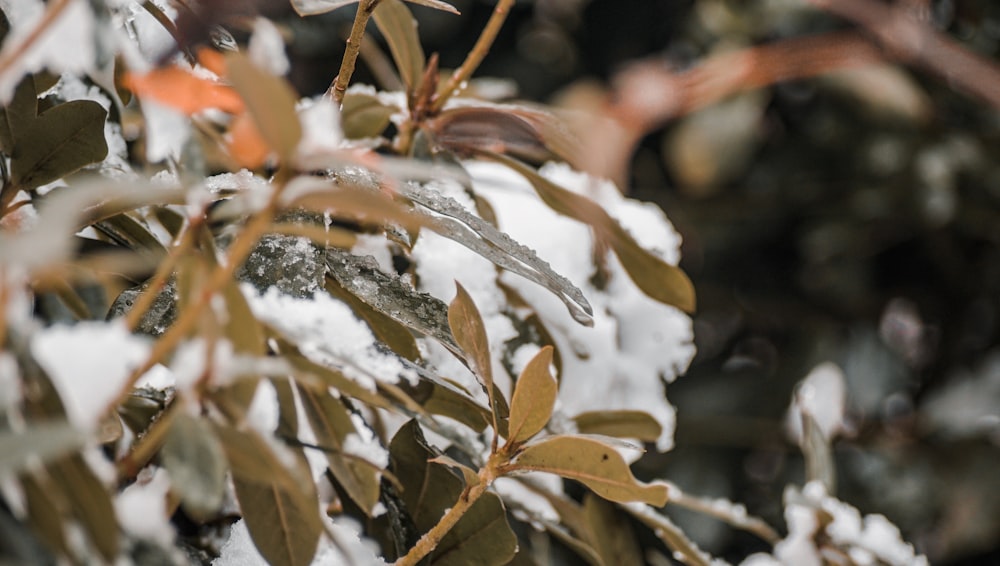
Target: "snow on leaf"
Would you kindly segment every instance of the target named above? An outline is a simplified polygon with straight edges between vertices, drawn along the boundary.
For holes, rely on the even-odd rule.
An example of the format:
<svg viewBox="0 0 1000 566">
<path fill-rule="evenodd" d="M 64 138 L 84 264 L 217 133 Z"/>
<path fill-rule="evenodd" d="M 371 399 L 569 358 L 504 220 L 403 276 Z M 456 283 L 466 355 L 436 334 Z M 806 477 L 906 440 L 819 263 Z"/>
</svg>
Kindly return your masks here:
<svg viewBox="0 0 1000 566">
<path fill-rule="evenodd" d="M 554 270 L 531 249 L 523 245 L 482 219 L 468 212 L 455 200 L 432 189 L 408 182 L 400 190 L 401 194 L 419 204 L 423 207 L 441 215 L 433 217 L 430 227 L 441 235 L 460 243 L 501 267 L 522 276 L 543 286 L 560 298 L 576 321 L 586 326 L 592 326 L 593 310 L 581 291 L 566 278 Z"/>
<path fill-rule="evenodd" d="M 322 14 L 352 4 L 356 4 L 360 0 L 291 0 L 292 6 L 300 16 L 306 16 Z"/>
</svg>

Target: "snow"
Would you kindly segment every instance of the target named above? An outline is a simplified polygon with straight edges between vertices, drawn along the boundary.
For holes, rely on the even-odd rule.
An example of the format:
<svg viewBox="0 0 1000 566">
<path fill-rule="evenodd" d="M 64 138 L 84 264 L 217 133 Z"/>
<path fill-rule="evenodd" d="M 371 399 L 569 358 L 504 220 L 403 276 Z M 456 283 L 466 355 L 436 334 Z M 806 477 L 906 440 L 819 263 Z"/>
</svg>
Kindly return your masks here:
<svg viewBox="0 0 1000 566">
<path fill-rule="evenodd" d="M 315 566 L 325 566 L 333 564 L 341 564 L 353 566 L 385 566 L 385 561 L 378 557 L 379 550 L 374 541 L 360 537 L 360 526 L 349 518 L 339 517 L 335 519 L 324 517 L 328 531 L 337 539 L 333 543 L 326 537 L 322 537 L 311 564 Z M 222 548 L 220 556 L 212 562 L 212 566 L 268 566 L 267 561 L 262 557 L 253 543 L 244 520 L 241 519 L 232 526 L 229 537 Z"/>
<path fill-rule="evenodd" d="M 798 443 L 802 438 L 802 413 L 812 417 L 826 439 L 831 439 L 845 429 L 846 382 L 844 374 L 840 367 L 831 362 L 824 362 L 813 368 L 807 376 L 799 385 L 786 418 L 786 426 L 790 435 Z"/>
<path fill-rule="evenodd" d="M 191 136 L 191 123 L 189 118 L 177 110 L 158 103 L 150 98 L 142 100 L 142 109 L 145 120 L 146 134 L 146 157 L 149 162 L 156 163 L 166 160 L 179 160 L 184 145 Z"/>
<path fill-rule="evenodd" d="M 11 62 L 0 75 L 0 105 L 9 102 L 15 88 L 25 74 L 39 71 L 45 68 L 56 73 L 66 72 L 84 74 L 94 66 L 96 57 L 94 42 L 95 32 L 94 16 L 86 0 L 71 0 L 59 15 L 21 55 L 11 59 L 24 45 L 41 21 L 44 13 L 44 6 L 38 0 L 0 0 L 0 6 L 11 22 L 11 30 L 0 49 L 0 60 Z"/>
<path fill-rule="evenodd" d="M 38 331 L 31 339 L 31 352 L 51 379 L 65 405 L 69 421 L 82 429 L 95 431 L 105 412 L 121 391 L 132 370 L 148 358 L 150 351 L 150 342 L 145 338 L 130 334 L 123 321 L 106 322 L 80 322 L 73 326 L 58 325 Z"/>
<path fill-rule="evenodd" d="M 167 499 L 171 486 L 169 477 L 165 469 L 148 468 L 142 472 L 134 483 L 123 490 L 114 500 L 114 507 L 120 525 L 132 536 L 157 543 L 164 547 L 170 547 L 175 537 L 175 531 L 170 522 L 170 514 L 167 508 Z"/>
<path fill-rule="evenodd" d="M 561 301 L 546 289 L 519 276 L 504 272 L 498 279 L 516 291 L 532 306 L 564 356 L 560 396 L 562 410 L 570 415 L 593 410 L 623 409 L 646 410 L 664 427 L 656 446 L 662 451 L 672 447 L 675 417 L 673 408 L 666 400 L 663 380 L 671 381 L 688 366 L 694 354 L 691 319 L 678 310 L 650 299 L 636 287 L 614 256 L 608 256 L 609 283 L 605 289 L 597 289 L 591 281 L 595 268 L 591 261 L 593 238 L 590 227 L 557 214 L 542 203 L 525 179 L 504 167 L 489 163 L 467 162 L 476 192 L 489 200 L 495 210 L 501 230 L 532 249 L 556 271 L 580 288 L 594 309 L 594 328 L 587 328 L 574 321 Z M 454 292 L 446 281 L 455 277 L 467 288 L 486 319 L 496 319 L 504 300 L 495 283 L 495 270 L 481 258 L 461 246 L 422 234 L 415 249 L 421 288 L 439 297 L 450 297 Z M 585 194 L 601 204 L 631 232 L 637 241 L 667 262 L 677 263 L 680 239 L 659 208 L 625 199 L 611 182 L 597 180 L 559 164 L 548 164 L 540 170 L 541 174 L 564 188 Z M 491 331 L 488 321 L 488 333 L 499 357 L 499 346 L 506 337 L 499 327 Z M 435 365 L 444 365 L 439 356 L 431 355 Z"/>
<path fill-rule="evenodd" d="M 417 379 L 413 372 L 405 368 L 398 359 L 377 349 L 375 338 L 365 323 L 358 319 L 347 305 L 322 292 L 309 299 L 301 299 L 283 295 L 272 287 L 265 294 L 258 294 L 252 286 L 245 284 L 241 287 L 254 314 L 263 322 L 272 326 L 298 345 L 301 352 L 313 361 L 339 370 L 362 386 L 370 390 L 375 390 L 375 379 L 397 384 L 401 377 L 413 381 Z"/>
<path fill-rule="evenodd" d="M 266 18 L 258 17 L 254 22 L 253 31 L 248 44 L 248 53 L 252 61 L 259 67 L 276 76 L 282 76 L 288 73 L 290 64 L 286 55 L 284 41 L 281 34 L 276 25 Z"/>
</svg>

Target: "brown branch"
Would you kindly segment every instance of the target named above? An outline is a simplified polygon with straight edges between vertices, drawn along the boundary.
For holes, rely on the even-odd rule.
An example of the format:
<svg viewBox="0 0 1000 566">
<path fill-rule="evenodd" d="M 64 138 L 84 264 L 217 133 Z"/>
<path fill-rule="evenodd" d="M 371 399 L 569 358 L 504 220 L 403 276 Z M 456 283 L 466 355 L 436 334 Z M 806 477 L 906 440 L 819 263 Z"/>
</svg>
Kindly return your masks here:
<svg viewBox="0 0 1000 566">
<path fill-rule="evenodd" d="M 339 72 L 334 81 L 326 92 L 326 96 L 333 98 L 338 104 L 342 103 L 345 93 L 355 69 L 357 58 L 358 58 L 367 24 L 380 0 L 360 0 L 350 35 L 346 43 L 346 49 Z"/>
</svg>

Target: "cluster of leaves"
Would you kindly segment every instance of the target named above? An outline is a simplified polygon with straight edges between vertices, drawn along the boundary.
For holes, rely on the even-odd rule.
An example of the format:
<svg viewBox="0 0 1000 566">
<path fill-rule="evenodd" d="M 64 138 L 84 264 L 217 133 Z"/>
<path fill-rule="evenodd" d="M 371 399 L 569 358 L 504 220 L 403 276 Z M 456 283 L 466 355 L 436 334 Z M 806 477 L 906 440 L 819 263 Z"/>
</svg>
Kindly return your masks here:
<svg viewBox="0 0 1000 566">
<path fill-rule="evenodd" d="M 639 410 L 589 411 L 566 415 L 558 410 L 566 358 L 577 355 L 513 287 L 496 282 L 519 340 L 492 344 L 486 316 L 460 283 L 450 304 L 417 289 L 419 243 L 434 236 L 449 240 L 557 297 L 576 324 L 591 325 L 597 316 L 580 287 L 499 229 L 489 201 L 478 194 L 462 160 L 487 162 L 522 179 L 540 207 L 589 226 L 594 244 L 586 253 L 593 287 L 609 287 L 616 272 L 654 303 L 690 313 L 695 307 L 693 287 L 684 272 L 649 249 L 585 191 L 561 186 L 535 166 L 549 160 L 579 161 L 578 141 L 545 109 L 479 100 L 466 84 L 513 2 L 502 0 L 466 63 L 445 79 L 421 47 L 412 13 L 401 0 L 296 0 L 291 3 L 303 16 L 358 3 L 347 55 L 327 97 L 302 100 L 270 65 L 276 52 L 254 48 L 281 35 L 270 21 L 228 17 L 224 10 L 139 4 L 55 0 L 7 32 L 0 55 L 0 79 L 15 81 L 0 121 L 0 146 L 6 167 L 0 197 L 0 393 L 0 471 L 5 479 L 2 515 L 27 542 L 11 555 L 27 562 L 59 557 L 74 563 L 209 559 L 221 551 L 212 530 L 240 518 L 258 554 L 271 564 L 395 560 L 400 564 L 492 564 L 545 562 L 551 543 L 592 565 L 643 560 L 632 525 L 643 525 L 678 561 L 708 565 L 709 557 L 655 509 L 687 497 L 664 481 L 640 482 L 629 468 L 630 440 L 661 441 L 664 423 Z M 84 13 L 99 34 L 123 42 L 100 66 L 56 78 L 21 62 L 46 59 L 50 36 L 72 14 Z M 402 93 L 347 87 L 369 16 L 388 44 Z M 178 42 L 152 65 L 131 53 L 116 21 L 138 36 L 135 14 L 148 14 Z M 774 543 L 772 529 L 734 509 L 715 514 Z M 190 139 L 154 152 L 164 124 L 178 117 Z M 193 21 L 215 38 L 211 47 L 186 42 Z M 391 255 L 391 270 L 363 251 L 372 239 Z M 439 371 L 438 349 L 473 380 Z M 249 48 L 240 51 L 226 27 L 252 32 Z M 573 498 L 551 477 L 570 479 L 587 489 Z M 523 363 L 510 361 L 517 344 L 531 344 Z M 412 0 L 415 4 L 454 12 L 445 1 Z M 167 518 L 193 532 L 177 540 Z M 377 541 L 378 556 L 357 539 Z M 240 563 L 239 548 L 220 559 Z M 76 332 L 48 325 L 71 321 Z M 804 535 L 823 541 L 823 529 Z M 497 367 L 514 379 L 508 388 Z"/>
</svg>

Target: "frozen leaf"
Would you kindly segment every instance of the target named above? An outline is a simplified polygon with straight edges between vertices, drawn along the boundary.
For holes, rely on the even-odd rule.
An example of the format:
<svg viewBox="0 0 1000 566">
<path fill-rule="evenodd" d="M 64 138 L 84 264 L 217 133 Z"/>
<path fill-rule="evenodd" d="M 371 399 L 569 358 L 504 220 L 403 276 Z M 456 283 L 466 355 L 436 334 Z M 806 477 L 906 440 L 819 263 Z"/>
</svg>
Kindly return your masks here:
<svg viewBox="0 0 1000 566">
<path fill-rule="evenodd" d="M 16 473 L 29 466 L 34 465 L 40 460 L 43 462 L 59 457 L 83 447 L 87 436 L 66 422 L 53 422 L 51 423 L 32 423 L 26 430 L 18 432 L 11 430 L 0 432 L 0 474 Z"/>
<path fill-rule="evenodd" d="M 298 97 L 286 81 L 259 68 L 246 57 L 237 53 L 229 53 L 226 57 L 227 74 L 234 87 L 246 103 L 247 108 L 263 138 L 285 163 L 290 160 L 302 136 L 302 127 L 295 110 Z"/>
<path fill-rule="evenodd" d="M 264 439 L 252 432 L 242 432 L 229 427 L 217 426 L 216 431 L 219 436 L 229 461 L 238 500 L 251 536 L 260 553 L 271 563 L 292 566 L 305 566 L 312 562 L 323 529 L 314 485 L 309 477 L 308 467 L 303 458 L 292 457 L 296 469 L 290 470 L 273 452 Z"/>
<path fill-rule="evenodd" d="M 659 437 L 662 431 L 662 427 L 659 422 L 646 412 L 630 410 L 609 410 L 607 411 L 591 411 L 579 414 L 574 419 L 578 432 L 586 434 L 598 434 L 622 438 L 631 438 L 648 442 L 655 442 Z"/>
<path fill-rule="evenodd" d="M 543 429 L 551 417 L 558 391 L 558 385 L 549 368 L 552 362 L 553 348 L 545 345 L 527 364 L 517 380 L 512 398 L 510 410 L 508 442 L 517 444 L 528 440 Z"/>
<path fill-rule="evenodd" d="M 567 279 L 556 272 L 532 250 L 519 243 L 484 220 L 470 213 L 454 200 L 433 190 L 414 183 L 408 183 L 399 189 L 403 195 L 424 207 L 443 216 L 433 217 L 428 221 L 430 228 L 439 234 L 463 245 L 502 268 L 522 276 L 547 288 L 563 301 L 570 313 L 577 322 L 590 327 L 593 323 L 593 311 L 582 292 Z"/>
<path fill-rule="evenodd" d="M 22 126 L 26 131 L 12 131 L 14 146 L 11 153 L 11 184 L 25 190 L 29 190 L 56 180 L 85 166 L 103 160 L 109 151 L 103 129 L 108 112 L 99 104 L 88 100 L 75 100 L 51 108 L 30 120 L 25 120 Z"/>
<path fill-rule="evenodd" d="M 495 407 L 492 365 L 490 350 L 486 330 L 479 312 L 471 297 L 463 287 L 456 282 L 457 293 L 448 310 L 448 321 L 453 334 L 462 351 L 464 358 L 479 380 L 489 398 L 491 407 Z"/>
<path fill-rule="evenodd" d="M 425 65 L 425 56 L 417 32 L 417 23 L 409 9 L 401 0 L 381 0 L 374 11 L 372 17 L 387 42 L 401 77 L 408 90 L 412 91 L 423 73 Z"/>
<path fill-rule="evenodd" d="M 662 303 L 676 307 L 687 312 L 693 312 L 695 308 L 695 296 L 693 284 L 681 269 L 665 262 L 639 245 L 629 233 L 597 203 L 585 197 L 562 188 L 545 178 L 529 167 L 517 161 L 498 154 L 489 154 L 490 158 L 509 167 L 527 179 L 544 202 L 556 212 L 568 216 L 592 226 L 598 239 L 614 250 L 626 272 L 639 288 L 650 297 Z"/>
<path fill-rule="evenodd" d="M 348 436 L 358 434 L 346 407 L 341 400 L 328 394 L 319 393 L 300 386 L 298 391 L 312 430 L 316 437 L 318 445 L 324 448 L 330 471 L 347 494 L 364 513 L 370 516 L 379 498 L 379 474 L 375 463 L 361 461 L 346 454 L 345 443 Z"/>
<path fill-rule="evenodd" d="M 589 437 L 561 435 L 546 438 L 525 448 L 510 467 L 511 471 L 538 471 L 550 473 L 581 482 L 599 495 L 612 501 L 621 502 L 641 501 L 656 506 L 663 506 L 668 500 L 668 487 L 661 483 L 644 484 L 634 477 L 625 461 L 615 447 Z"/>
<path fill-rule="evenodd" d="M 179 496 L 186 511 L 196 518 L 207 518 L 218 510 L 222 503 L 225 492 L 227 465 L 225 455 L 217 437 L 209 423 L 205 420 L 184 414 L 177 414 L 171 423 L 167 437 L 160 454 L 161 462 L 170 475 L 173 492 Z"/>
</svg>

